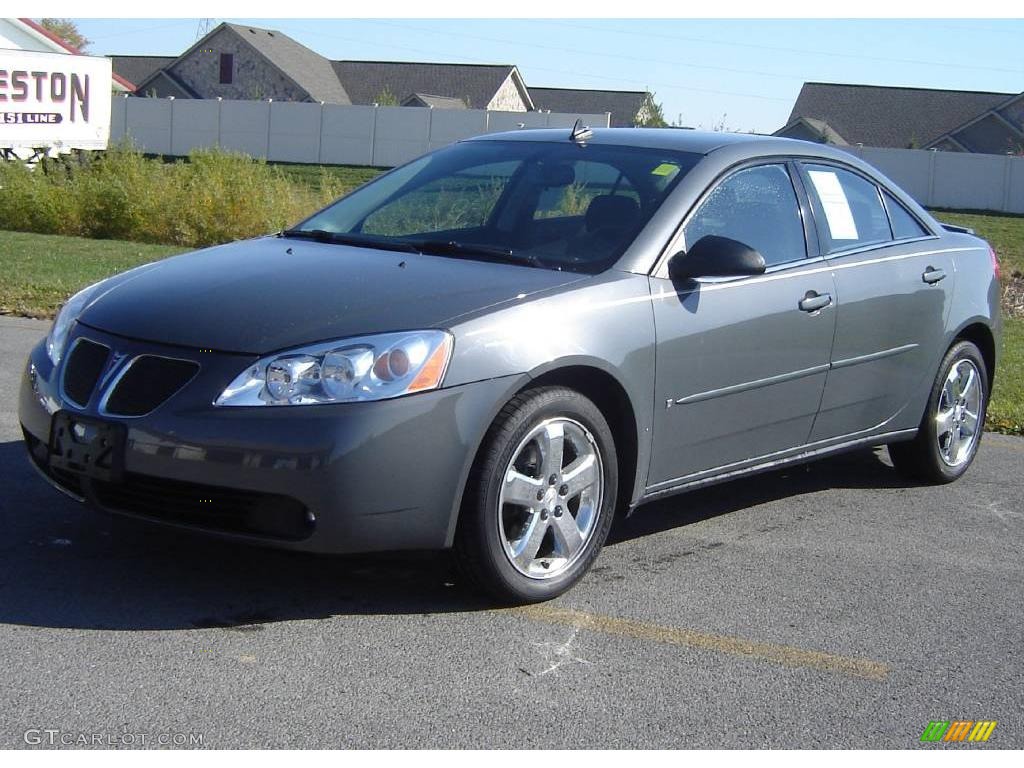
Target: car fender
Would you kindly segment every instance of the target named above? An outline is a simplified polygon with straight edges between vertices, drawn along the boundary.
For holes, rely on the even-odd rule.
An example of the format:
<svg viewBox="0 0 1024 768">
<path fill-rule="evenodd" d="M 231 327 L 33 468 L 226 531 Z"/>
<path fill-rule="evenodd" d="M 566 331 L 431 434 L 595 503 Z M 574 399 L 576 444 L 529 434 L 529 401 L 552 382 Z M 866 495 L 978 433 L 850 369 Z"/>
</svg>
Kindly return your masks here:
<svg viewBox="0 0 1024 768">
<path fill-rule="evenodd" d="M 637 432 L 636 469 L 630 503 L 642 496 L 649 463 L 652 436 L 655 351 L 655 333 L 649 282 L 644 276 L 612 270 L 593 279 L 468 320 L 451 328 L 455 338 L 454 351 L 445 380 L 446 387 L 499 377 L 526 377 L 524 383 L 566 368 L 582 366 L 600 370 L 620 384 L 632 408 Z M 522 385 L 494 406 L 494 416 Z"/>
</svg>

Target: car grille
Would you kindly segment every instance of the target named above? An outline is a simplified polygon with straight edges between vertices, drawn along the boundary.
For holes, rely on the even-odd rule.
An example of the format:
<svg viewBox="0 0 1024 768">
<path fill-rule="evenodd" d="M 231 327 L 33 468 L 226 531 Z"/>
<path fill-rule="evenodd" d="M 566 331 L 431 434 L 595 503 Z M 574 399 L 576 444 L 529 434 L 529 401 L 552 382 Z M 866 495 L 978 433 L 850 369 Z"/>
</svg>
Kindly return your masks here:
<svg viewBox="0 0 1024 768">
<path fill-rule="evenodd" d="M 125 371 L 117 380 L 105 403 L 104 411 L 112 415 L 129 416 L 142 416 L 155 409 L 187 384 L 197 373 L 199 366 L 196 362 L 150 355 L 142 355 L 132 360 Z"/>
<path fill-rule="evenodd" d="M 134 473 L 126 473 L 122 482 L 112 483 L 86 479 L 78 474 L 48 467 L 48 446 L 23 429 L 30 457 L 37 467 L 55 483 L 78 497 L 89 498 L 91 492 L 98 503 L 110 511 L 127 513 L 159 521 L 203 528 L 215 531 L 244 534 L 287 540 L 300 540 L 312 535 L 315 525 L 302 503 L 292 497 L 163 479 Z"/>
<path fill-rule="evenodd" d="M 126 512 L 156 520 L 226 532 L 255 535 L 290 540 L 300 540 L 312 534 L 314 524 L 308 515 L 305 506 L 296 499 L 285 496 L 170 480 L 126 472 L 122 483 L 91 481 L 96 499 L 100 505 L 114 511 Z"/>
<path fill-rule="evenodd" d="M 105 367 L 110 351 L 107 346 L 82 338 L 75 343 L 66 362 L 63 377 L 63 391 L 67 398 L 80 407 L 86 407 L 98 380 Z"/>
</svg>

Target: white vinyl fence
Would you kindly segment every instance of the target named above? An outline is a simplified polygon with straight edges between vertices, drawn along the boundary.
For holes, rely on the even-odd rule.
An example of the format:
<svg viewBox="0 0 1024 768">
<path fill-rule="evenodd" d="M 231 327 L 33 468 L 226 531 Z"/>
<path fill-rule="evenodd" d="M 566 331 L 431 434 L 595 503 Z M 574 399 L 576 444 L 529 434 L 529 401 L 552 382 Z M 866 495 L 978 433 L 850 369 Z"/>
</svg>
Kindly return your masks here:
<svg viewBox="0 0 1024 768">
<path fill-rule="evenodd" d="M 1024 214 L 1024 157 L 908 149 L 851 147 L 843 148 L 877 168 L 906 191 L 925 207 L 985 210 Z"/>
<path fill-rule="evenodd" d="M 571 127 L 578 117 L 591 127 L 607 127 L 609 114 L 574 114 L 333 105 L 289 102 L 138 98 L 115 95 L 112 99 L 110 142 L 128 137 L 141 151 L 181 157 L 196 148 L 219 147 L 274 161 L 317 164 L 337 164 L 391 167 L 450 143 L 476 135 L 519 128 Z M 925 206 L 1024 213 L 1024 157 L 903 149 L 850 147 L 845 149 L 871 163 Z"/>
<path fill-rule="evenodd" d="M 608 127 L 609 114 L 562 114 L 558 113 L 359 106 L 288 102 L 140 98 L 114 95 L 112 99 L 110 143 L 129 137 L 136 147 L 147 153 L 182 156 L 197 148 L 219 147 L 274 161 L 317 164 L 339 164 L 390 167 L 404 163 L 424 153 L 471 136 L 519 128 L 572 127 L 577 117 L 590 127 Z"/>
</svg>

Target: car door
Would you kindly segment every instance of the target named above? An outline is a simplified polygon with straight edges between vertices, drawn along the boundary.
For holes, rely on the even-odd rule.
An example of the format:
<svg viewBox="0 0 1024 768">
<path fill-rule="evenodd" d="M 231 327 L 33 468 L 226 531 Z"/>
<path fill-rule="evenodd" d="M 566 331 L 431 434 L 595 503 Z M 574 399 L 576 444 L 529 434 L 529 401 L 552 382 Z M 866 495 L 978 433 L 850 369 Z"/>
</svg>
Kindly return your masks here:
<svg viewBox="0 0 1024 768">
<path fill-rule="evenodd" d="M 865 175 L 837 164 L 805 162 L 801 165 L 822 248 L 833 271 L 839 302 L 836 314 L 836 335 L 822 405 L 810 440 L 816 441 L 878 430 L 882 432 L 917 426 L 921 413 L 904 413 L 908 403 L 935 376 L 935 351 L 941 346 L 954 283 L 953 256 L 934 247 L 934 238 L 907 208 Z"/>
<path fill-rule="evenodd" d="M 705 235 L 720 235 L 743 242 L 761 252 L 768 266 L 765 275 L 737 278 L 702 278 L 674 284 L 663 263 L 650 278 L 657 336 L 655 412 L 652 457 L 648 481 L 650 491 L 684 482 L 704 471 L 768 457 L 803 445 L 808 439 L 824 388 L 835 324 L 834 288 L 830 271 L 808 249 L 807 211 L 799 181 L 794 182 L 794 168 L 782 161 L 753 165 L 735 170 L 711 187 L 682 226 L 681 241 L 669 250 L 684 250 Z"/>
</svg>

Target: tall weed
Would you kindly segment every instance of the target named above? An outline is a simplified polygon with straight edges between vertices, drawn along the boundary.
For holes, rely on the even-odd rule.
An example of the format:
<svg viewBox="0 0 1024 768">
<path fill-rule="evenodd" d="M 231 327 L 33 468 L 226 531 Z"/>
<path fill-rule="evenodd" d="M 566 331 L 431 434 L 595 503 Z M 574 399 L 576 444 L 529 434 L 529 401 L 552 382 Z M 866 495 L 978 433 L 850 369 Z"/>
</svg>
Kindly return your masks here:
<svg viewBox="0 0 1024 768">
<path fill-rule="evenodd" d="M 293 224 L 346 191 L 344 186 L 328 173 L 321 172 L 318 186 L 290 181 L 280 169 L 244 155 L 217 150 L 195 151 L 185 160 L 170 162 L 146 157 L 131 148 L 117 147 L 102 153 L 45 161 L 34 168 L 11 162 L 0 163 L 0 229 L 190 246 L 204 246 L 268 233 Z"/>
</svg>

